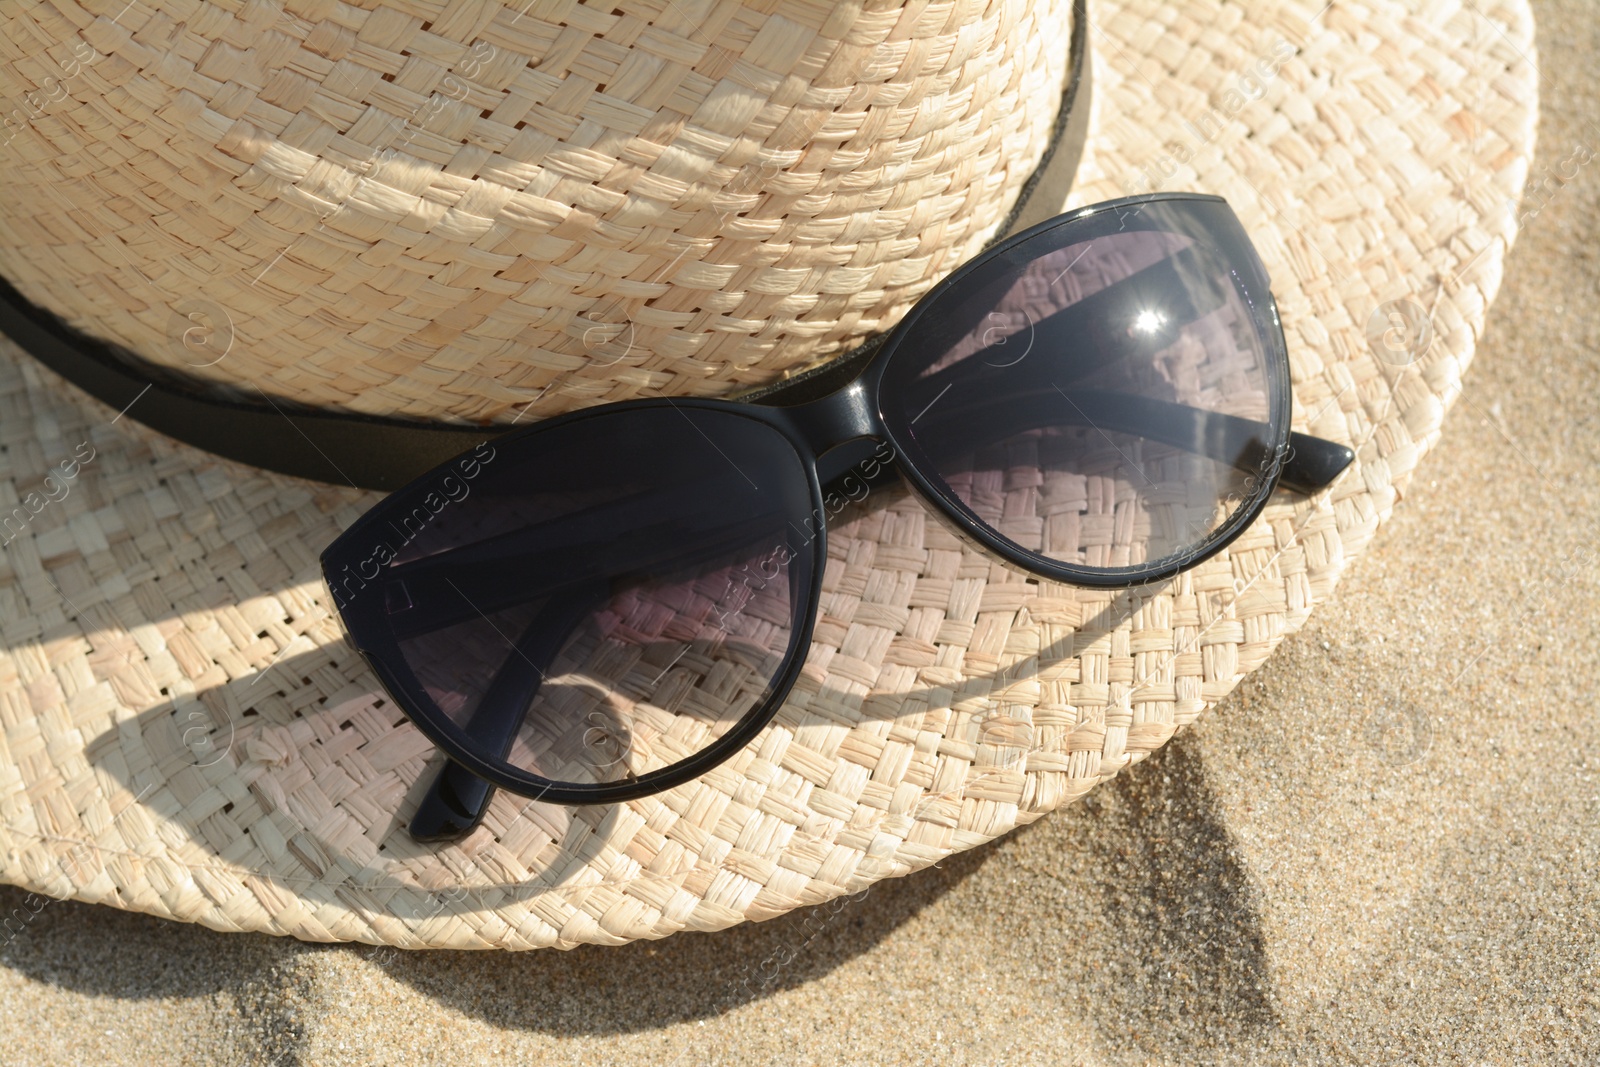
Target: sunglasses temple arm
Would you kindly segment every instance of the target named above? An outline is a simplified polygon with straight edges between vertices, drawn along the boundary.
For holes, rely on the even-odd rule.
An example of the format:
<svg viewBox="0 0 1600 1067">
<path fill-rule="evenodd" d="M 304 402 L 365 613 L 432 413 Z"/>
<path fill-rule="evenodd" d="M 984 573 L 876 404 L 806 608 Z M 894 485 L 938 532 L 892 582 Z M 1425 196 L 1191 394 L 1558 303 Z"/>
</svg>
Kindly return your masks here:
<svg viewBox="0 0 1600 1067">
<path fill-rule="evenodd" d="M 938 441 L 971 442 L 971 433 L 939 433 L 939 423 L 977 424 L 992 430 L 993 444 L 1027 430 L 1067 424 L 1081 425 L 1107 432 L 1131 434 L 1210 458 L 1251 474 L 1273 465 L 1264 443 L 1273 436 L 1267 423 L 1119 392 L 1088 390 L 1065 392 L 1052 388 L 1049 392 L 995 398 L 974 404 L 943 407 L 918 436 L 936 462 Z M 1312 492 L 1331 483 L 1351 462 L 1355 454 L 1344 445 L 1299 433 L 1291 433 L 1288 452 L 1278 465 L 1278 485 L 1297 491 Z"/>
<path fill-rule="evenodd" d="M 1289 442 L 1290 454 L 1280 473 L 1279 485 L 1301 493 L 1313 493 L 1327 487 L 1354 461 L 1355 454 L 1349 447 L 1332 441 L 1297 432 L 1291 432 Z"/>
<path fill-rule="evenodd" d="M 1195 286 L 1190 280 L 1202 269 L 1193 248 L 1185 248 L 1074 302 L 940 370 L 918 379 L 914 388 L 930 398 L 953 385 L 980 384 L 973 379 L 1007 373 L 1006 387 L 1043 385 L 1048 380 L 1075 380 L 1126 359 L 1147 358 L 1150 352 L 1169 346 L 1180 330 L 1223 306 L 1224 298 L 1216 288 Z M 1142 308 L 1160 307 L 1165 317 L 1159 328 L 1146 335 L 1111 329 L 1109 324 L 1132 322 Z M 1038 362 L 1020 372 L 1011 369 L 1025 365 L 1034 348 L 1049 348 L 1072 355 Z M 977 327 L 953 324 L 948 333 L 958 337 Z M 1011 352 L 1020 344 L 1024 350 L 1020 356 Z"/>
<path fill-rule="evenodd" d="M 607 593 L 604 583 L 592 583 L 547 604 L 536 614 L 500 666 L 464 729 L 490 759 L 504 760 L 542 684 L 546 681 L 545 674 L 574 628 Z M 412 838 L 423 843 L 455 840 L 471 832 L 481 821 L 496 788 L 454 761 L 446 760 L 430 784 L 408 829 Z"/>
<path fill-rule="evenodd" d="M 631 502 L 632 508 L 605 508 L 606 522 L 596 525 L 588 513 L 559 518 L 468 546 L 449 549 L 390 567 L 381 576 L 386 583 L 394 583 L 418 609 L 389 616 L 395 636 L 404 640 L 498 612 L 540 596 L 567 601 L 597 581 L 631 573 L 648 576 L 652 567 L 713 561 L 718 555 L 732 552 L 773 525 L 771 515 L 754 515 L 744 526 L 708 531 L 659 520 L 659 502 L 647 497 Z M 507 579 L 507 575 L 538 574 L 549 577 L 539 586 L 522 585 Z"/>
<path fill-rule="evenodd" d="M 1224 296 L 1218 288 L 1194 284 L 1204 269 L 1192 248 L 1186 248 L 1099 290 L 956 363 L 916 381 L 917 392 L 934 399 L 957 385 L 981 386 L 983 377 L 1007 376 L 1006 386 L 1035 388 L 1075 381 L 1124 359 L 1141 358 L 1170 343 L 1178 331 L 1223 306 Z M 1343 445 L 1298 433 L 1290 434 L 1290 453 L 1282 466 L 1278 483 L 1295 491 L 1312 492 L 1329 485 L 1353 460 L 1353 453 Z M 1229 418 L 1171 404 L 1166 416 L 1152 418 L 1141 415 L 1113 426 L 1114 413 L 1094 413 L 1094 424 L 1126 432 L 1138 432 L 1177 447 L 1189 447 L 1189 441 L 1216 441 L 1215 427 L 1192 433 L 1195 419 Z M 1207 447 L 1193 450 L 1248 471 L 1259 467 L 1259 454 L 1250 457 L 1240 446 L 1251 436 L 1268 440 L 1266 425 L 1235 420 L 1236 425 L 1220 436 L 1235 443 L 1226 449 Z M 1158 329 L 1146 335 L 1108 329 L 1107 323 L 1132 321 L 1143 307 L 1160 307 L 1166 317 Z M 1045 360 L 1018 372 L 1010 369 L 1024 365 L 1033 348 L 1041 346 L 1074 353 L 1070 359 Z M 1172 415 L 1185 430 L 1179 438 L 1151 431 Z M 1008 349 L 1025 344 L 1022 356 L 1012 356 Z M 1120 409 L 1139 398 L 1127 396 Z"/>
</svg>

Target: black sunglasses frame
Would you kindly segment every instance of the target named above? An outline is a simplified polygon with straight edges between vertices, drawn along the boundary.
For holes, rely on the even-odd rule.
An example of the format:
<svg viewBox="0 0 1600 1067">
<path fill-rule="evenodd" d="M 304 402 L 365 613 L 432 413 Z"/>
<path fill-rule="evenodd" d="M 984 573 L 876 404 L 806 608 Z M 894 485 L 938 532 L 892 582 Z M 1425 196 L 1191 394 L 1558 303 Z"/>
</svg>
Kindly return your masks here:
<svg viewBox="0 0 1600 1067">
<path fill-rule="evenodd" d="M 932 287 L 844 385 L 798 403 L 790 399 L 807 391 L 798 380 L 742 400 L 661 398 L 608 404 L 549 419 L 494 439 L 493 448 L 512 448 L 592 418 L 669 408 L 689 418 L 697 410 L 741 417 L 776 431 L 788 442 L 805 471 L 816 529 L 805 550 L 810 552 L 809 578 L 802 606 L 765 700 L 707 747 L 674 764 L 627 781 L 585 784 L 556 782 L 480 756 L 469 733 L 436 710 L 399 652 L 398 641 L 385 625 L 378 598 L 353 598 L 339 607 L 352 643 L 419 730 L 478 781 L 475 785 L 447 767 L 432 793 L 447 787 L 459 796 L 441 798 L 470 824 L 423 837 L 455 836 L 482 817 L 490 784 L 548 803 L 581 805 L 623 802 L 663 791 L 706 774 L 744 748 L 765 728 L 790 694 L 804 664 L 819 609 L 827 550 L 825 486 L 840 473 L 837 455 L 851 456 L 850 442 L 887 442 L 893 450 L 893 466 L 918 496 L 967 543 L 1030 576 L 1095 588 L 1124 588 L 1165 580 L 1219 553 L 1256 519 L 1290 466 L 1304 487 L 1328 483 L 1354 459 L 1349 448 L 1289 431 L 1291 397 L 1287 348 L 1264 266 L 1223 198 L 1187 193 L 1156 193 L 1105 202 L 1045 221 L 996 244 Z M 1253 494 L 1196 546 L 1148 565 L 1113 569 L 1080 567 L 1036 555 L 999 536 L 927 470 L 934 469 L 904 414 L 884 410 L 883 390 L 895 388 L 896 355 L 920 319 L 975 274 L 1004 259 L 1027 262 L 1038 239 L 1066 227 L 1088 235 L 1143 228 L 1140 212 L 1149 205 L 1187 202 L 1225 210 L 1206 223 L 1206 234 L 1220 243 L 1267 351 L 1273 433 Z M 366 539 L 417 493 L 430 487 L 447 464 L 419 478 L 367 512 L 322 554 L 322 564 L 331 588 L 357 563 Z"/>
<path fill-rule="evenodd" d="M 1222 206 L 1235 234 L 1218 227 L 1208 229 L 1207 236 L 1218 240 L 1233 267 L 1250 275 L 1238 285 L 1255 319 L 1258 336 L 1270 346 L 1266 367 L 1270 377 L 1271 426 L 1276 430 L 1261 471 L 1282 470 L 1289 453 L 1291 394 L 1287 349 L 1264 266 L 1224 198 L 1202 194 L 1158 192 L 1103 202 L 1046 221 L 1005 240 L 963 265 L 929 291 L 887 337 L 882 350 L 862 377 L 863 388 L 878 416 L 878 424 L 900 458 L 901 474 L 924 502 L 967 542 L 1031 576 L 1092 588 L 1124 588 L 1165 580 L 1217 554 L 1252 522 L 1264 507 L 1278 479 L 1259 477 L 1254 495 L 1236 508 L 1227 521 L 1190 549 L 1141 566 L 1118 568 L 1085 568 L 1029 552 L 1000 536 L 941 481 L 925 473 L 936 468 L 900 412 L 883 413 L 880 399 L 899 348 L 924 316 L 973 275 L 986 270 L 997 260 L 1014 260 L 1039 238 L 1060 229 L 1093 227 L 1096 234 L 1070 242 L 1142 228 L 1141 210 L 1151 204 L 1188 203 Z"/>
<path fill-rule="evenodd" d="M 434 713 L 421 684 L 411 672 L 383 618 L 387 610 L 378 597 L 352 597 L 338 607 L 353 646 L 416 726 L 454 761 L 482 781 L 534 799 L 557 804 L 606 804 L 658 793 L 703 775 L 744 747 L 765 727 L 790 691 L 803 666 L 822 595 L 823 562 L 826 557 L 826 528 L 820 524 L 810 544 L 810 579 L 804 594 L 804 607 L 764 703 L 705 749 L 682 761 L 623 783 L 563 784 L 484 759 L 475 751 L 469 734 L 446 716 Z M 808 476 L 811 513 L 824 515 L 824 497 L 815 459 L 784 410 L 724 400 L 659 398 L 597 406 L 549 419 L 495 440 L 492 447 L 513 446 L 519 440 L 620 413 L 672 409 L 690 418 L 697 410 L 737 416 L 781 432 Z M 412 489 L 433 485 L 438 472 L 431 472 L 362 515 L 320 558 L 331 588 L 344 570 L 358 561 L 359 549 L 387 518 L 389 500 L 403 500 Z M 477 808 L 486 795 L 475 802 L 463 800 L 450 806 Z M 454 791 L 461 794 L 472 788 L 470 783 L 454 783 Z"/>
</svg>

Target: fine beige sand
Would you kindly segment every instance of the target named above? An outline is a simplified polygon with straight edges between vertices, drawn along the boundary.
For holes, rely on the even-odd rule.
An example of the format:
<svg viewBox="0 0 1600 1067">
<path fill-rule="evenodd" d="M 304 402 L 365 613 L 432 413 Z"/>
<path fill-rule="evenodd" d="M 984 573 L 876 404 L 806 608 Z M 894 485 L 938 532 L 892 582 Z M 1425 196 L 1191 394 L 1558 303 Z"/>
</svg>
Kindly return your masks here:
<svg viewBox="0 0 1600 1067">
<path fill-rule="evenodd" d="M 418 953 L 234 935 L 0 889 L 0 913 L 30 916 L 0 938 L 0 1064 L 709 1063 L 1022 1063 L 1591 1064 L 1600 1062 L 1600 897 L 1594 852 L 1600 825 L 1600 221 L 1600 12 L 1588 0 L 1538 0 L 1542 109 L 1536 181 L 1583 147 L 1595 156 L 1526 220 L 1464 394 L 1393 519 L 1313 620 L 1197 727 L 1081 804 L 936 869 L 874 887 L 863 898 L 725 932 L 563 954 Z"/>
</svg>

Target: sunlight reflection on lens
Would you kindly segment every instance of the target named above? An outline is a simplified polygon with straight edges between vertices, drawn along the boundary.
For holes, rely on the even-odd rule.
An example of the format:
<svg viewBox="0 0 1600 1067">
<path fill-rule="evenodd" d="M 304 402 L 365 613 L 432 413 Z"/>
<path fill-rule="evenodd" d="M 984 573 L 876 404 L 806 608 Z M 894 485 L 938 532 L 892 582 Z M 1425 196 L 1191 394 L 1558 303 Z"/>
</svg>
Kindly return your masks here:
<svg viewBox="0 0 1600 1067">
<path fill-rule="evenodd" d="M 1134 330 L 1148 334 L 1153 334 L 1165 324 L 1165 316 L 1158 312 L 1151 310 L 1145 310 L 1140 312 L 1134 323 Z"/>
</svg>

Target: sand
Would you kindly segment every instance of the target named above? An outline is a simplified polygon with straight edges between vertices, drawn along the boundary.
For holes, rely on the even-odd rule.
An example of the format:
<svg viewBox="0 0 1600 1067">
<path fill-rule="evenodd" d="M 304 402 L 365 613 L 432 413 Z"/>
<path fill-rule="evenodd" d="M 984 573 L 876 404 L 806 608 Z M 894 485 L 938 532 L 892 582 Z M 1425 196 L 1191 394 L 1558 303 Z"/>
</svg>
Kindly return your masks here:
<svg viewBox="0 0 1600 1067">
<path fill-rule="evenodd" d="M 1194 729 L 1081 804 L 932 870 L 874 887 L 861 899 L 726 932 L 560 954 L 419 953 L 235 935 L 0 888 L 0 913 L 26 912 L 27 923 L 0 938 L 0 1063 L 21 1064 L 642 1063 L 1142 1063 L 1600 1063 L 1600 894 L 1592 845 L 1600 838 L 1600 477 L 1600 160 L 1579 171 L 1525 224 L 1460 403 L 1391 521 L 1311 622 Z M 1536 177 L 1585 146 L 1600 155 L 1599 11 L 1582 0 L 1537 0 L 1543 109 Z"/>
</svg>

